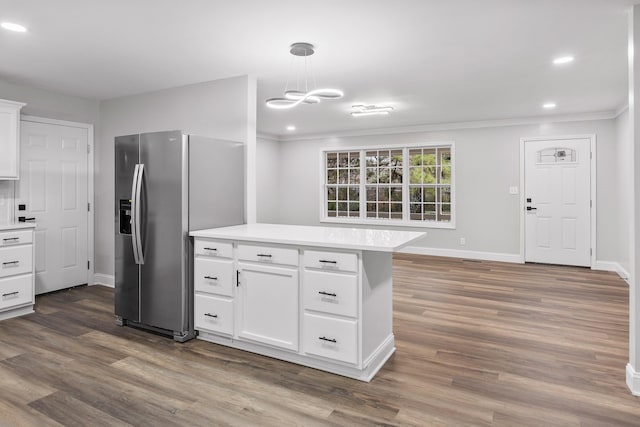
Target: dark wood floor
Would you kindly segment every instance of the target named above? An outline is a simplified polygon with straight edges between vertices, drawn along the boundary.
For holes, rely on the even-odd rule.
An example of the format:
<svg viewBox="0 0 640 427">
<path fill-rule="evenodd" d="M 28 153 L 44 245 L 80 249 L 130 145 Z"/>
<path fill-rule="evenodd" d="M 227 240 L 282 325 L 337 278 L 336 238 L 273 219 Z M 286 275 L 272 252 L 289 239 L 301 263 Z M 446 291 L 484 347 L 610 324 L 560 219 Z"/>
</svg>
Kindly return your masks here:
<svg viewBox="0 0 640 427">
<path fill-rule="evenodd" d="M 396 353 L 370 384 L 196 340 L 181 345 L 158 335 L 113 325 L 112 290 L 101 286 L 79 288 L 38 297 L 35 314 L 0 322 L 0 425 L 33 426 L 58 425 L 207 425 L 473 425 L 592 426 L 640 425 L 640 399 L 631 396 L 625 385 L 628 331 L 628 287 L 615 274 L 576 268 L 536 265 L 520 265 L 405 255 L 395 257 L 394 268 Z"/>
</svg>

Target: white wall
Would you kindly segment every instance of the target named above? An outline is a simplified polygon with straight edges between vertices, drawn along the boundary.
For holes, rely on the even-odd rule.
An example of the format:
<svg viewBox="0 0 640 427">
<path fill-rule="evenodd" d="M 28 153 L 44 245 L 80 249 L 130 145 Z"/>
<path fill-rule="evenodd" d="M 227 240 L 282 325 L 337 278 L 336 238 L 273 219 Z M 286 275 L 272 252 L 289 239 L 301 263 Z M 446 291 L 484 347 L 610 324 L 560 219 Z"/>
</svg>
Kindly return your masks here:
<svg viewBox="0 0 640 427">
<path fill-rule="evenodd" d="M 631 251 L 632 238 L 630 238 L 631 232 L 633 189 L 632 185 L 633 169 L 633 150 L 630 129 L 629 113 L 627 109 L 617 117 L 616 122 L 617 146 L 617 186 L 619 197 L 619 204 L 616 210 L 618 214 L 617 222 L 618 228 L 617 238 L 618 244 L 618 252 L 617 261 L 626 272 L 630 273 Z"/>
<path fill-rule="evenodd" d="M 247 76 L 242 76 L 136 95 L 107 100 L 100 103 L 100 117 L 101 123 L 100 142 L 96 151 L 96 236 L 96 272 L 105 275 L 114 275 L 114 140 L 115 136 L 144 132 L 180 129 L 188 133 L 238 141 L 254 143 L 254 147 L 246 147 L 255 154 L 255 108 L 256 90 L 255 80 Z"/>
<path fill-rule="evenodd" d="M 64 95 L 53 92 L 12 83 L 4 80 L 0 80 L 0 99 L 5 99 L 27 103 L 21 111 L 22 115 L 31 115 L 54 119 L 85 123 L 98 125 L 98 116 L 99 104 L 96 100 Z M 14 206 L 14 181 L 0 181 L 0 223 L 8 222 L 13 220 Z"/>
<path fill-rule="evenodd" d="M 257 175 L 259 178 L 257 181 L 257 222 L 264 223 L 277 223 L 279 220 L 279 205 L 280 201 L 279 182 L 279 167 L 273 167 L 279 163 L 279 148 L 280 144 L 277 140 L 260 137 L 257 140 Z"/>
<path fill-rule="evenodd" d="M 597 134 L 598 177 L 597 188 L 597 260 L 617 261 L 617 211 L 614 207 L 619 205 L 617 186 L 616 126 L 614 120 L 594 120 L 589 121 L 552 123 L 535 125 L 525 125 L 386 135 L 335 137 L 280 142 L 279 163 L 273 166 L 279 170 L 278 194 L 262 195 L 261 198 L 276 197 L 279 201 L 279 223 L 319 225 L 320 179 L 319 153 L 322 147 L 337 147 L 417 143 L 443 141 L 455 141 L 456 159 L 456 229 L 426 229 L 428 236 L 420 245 L 428 248 L 451 249 L 514 255 L 519 253 L 520 214 L 519 197 L 508 194 L 509 186 L 519 186 L 520 137 L 590 134 Z M 459 246 L 459 237 L 466 237 L 466 247 Z"/>
</svg>

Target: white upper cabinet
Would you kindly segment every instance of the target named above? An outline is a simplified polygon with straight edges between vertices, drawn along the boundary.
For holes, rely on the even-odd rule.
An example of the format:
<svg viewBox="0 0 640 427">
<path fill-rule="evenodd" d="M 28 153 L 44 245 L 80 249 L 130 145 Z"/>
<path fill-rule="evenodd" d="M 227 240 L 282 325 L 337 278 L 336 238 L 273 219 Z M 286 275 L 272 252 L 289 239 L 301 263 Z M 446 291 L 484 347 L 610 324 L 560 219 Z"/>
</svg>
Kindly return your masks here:
<svg viewBox="0 0 640 427">
<path fill-rule="evenodd" d="M 20 109 L 27 104 L 0 99 L 0 153 L 3 153 L 0 157 L 0 180 L 17 180 L 19 177 L 19 151 L 20 153 L 19 143 Z"/>
</svg>

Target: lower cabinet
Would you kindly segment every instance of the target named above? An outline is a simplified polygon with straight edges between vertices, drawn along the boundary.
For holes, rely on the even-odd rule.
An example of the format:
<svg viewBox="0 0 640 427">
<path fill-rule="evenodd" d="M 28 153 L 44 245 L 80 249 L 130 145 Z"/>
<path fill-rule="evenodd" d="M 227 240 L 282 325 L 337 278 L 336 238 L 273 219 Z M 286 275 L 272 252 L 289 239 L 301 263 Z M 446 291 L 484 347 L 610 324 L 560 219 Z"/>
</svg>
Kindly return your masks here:
<svg viewBox="0 0 640 427">
<path fill-rule="evenodd" d="M 298 269 L 239 263 L 238 268 L 237 302 L 238 314 L 237 333 L 239 337 L 290 350 L 298 351 Z"/>
<path fill-rule="evenodd" d="M 0 320 L 9 318 L 33 312 L 34 296 L 34 261 L 33 228 L 17 229 L 0 231 Z"/>
<path fill-rule="evenodd" d="M 196 252 L 194 271 L 194 324 L 200 339 L 308 366 L 368 382 L 395 350 L 392 330 L 391 253 L 379 254 L 353 250 L 335 251 L 291 245 L 276 245 L 247 241 L 234 242 L 196 237 L 195 247 L 204 249 Z M 217 248 L 207 251 L 203 248 Z"/>
</svg>

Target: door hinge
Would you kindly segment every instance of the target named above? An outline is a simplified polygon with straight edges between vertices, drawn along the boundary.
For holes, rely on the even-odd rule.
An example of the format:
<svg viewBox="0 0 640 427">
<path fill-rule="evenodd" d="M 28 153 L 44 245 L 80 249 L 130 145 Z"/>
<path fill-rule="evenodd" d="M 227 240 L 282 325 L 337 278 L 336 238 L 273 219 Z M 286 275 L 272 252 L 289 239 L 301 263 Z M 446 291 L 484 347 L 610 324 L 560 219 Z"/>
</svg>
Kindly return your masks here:
<svg viewBox="0 0 640 427">
<path fill-rule="evenodd" d="M 590 255 L 593 255 L 593 250 L 594 249 L 590 248 Z"/>
<path fill-rule="evenodd" d="M 89 145 L 87 145 L 87 153 L 88 155 L 91 151 L 91 146 Z"/>
<path fill-rule="evenodd" d="M 239 277 L 240 272 L 241 271 L 237 270 L 236 278 L 237 282 L 237 286 L 238 288 L 240 284 Z"/>
<path fill-rule="evenodd" d="M 90 212 L 90 203 L 87 203 L 87 211 Z"/>
<path fill-rule="evenodd" d="M 590 200 L 590 207 L 592 208 L 593 207 L 592 200 Z"/>
<path fill-rule="evenodd" d="M 90 262 L 88 259 L 87 264 L 87 268 L 89 271 L 90 267 Z"/>
</svg>

